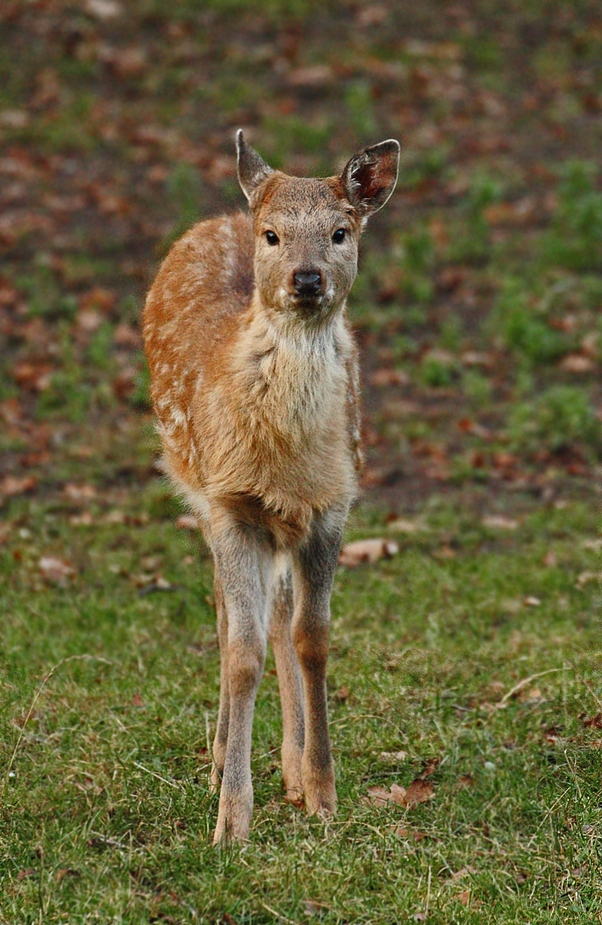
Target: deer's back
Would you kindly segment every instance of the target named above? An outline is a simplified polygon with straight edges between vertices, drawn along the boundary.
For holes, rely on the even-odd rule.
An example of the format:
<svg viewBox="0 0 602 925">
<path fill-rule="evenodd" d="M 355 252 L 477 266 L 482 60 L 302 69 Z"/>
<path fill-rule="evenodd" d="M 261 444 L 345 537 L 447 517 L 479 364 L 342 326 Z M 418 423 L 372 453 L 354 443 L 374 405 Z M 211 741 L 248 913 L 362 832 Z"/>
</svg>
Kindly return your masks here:
<svg viewBox="0 0 602 925">
<path fill-rule="evenodd" d="M 149 362 L 153 368 L 156 361 L 163 362 L 166 348 L 171 345 L 178 354 L 176 366 L 185 366 L 188 353 L 187 347 L 194 347 L 194 363 L 198 364 L 200 350 L 211 349 L 209 340 L 212 332 L 217 336 L 222 322 L 248 308 L 253 290 L 253 265 L 254 241 L 251 217 L 241 213 L 205 221 L 196 225 L 173 246 L 161 267 L 148 295 L 144 313 L 144 336 Z"/>
<path fill-rule="evenodd" d="M 207 368 L 212 366 L 216 354 L 238 316 L 248 308 L 253 291 L 253 267 L 254 241 L 251 217 L 241 213 L 200 222 L 175 243 L 162 265 L 148 294 L 143 317 L 144 342 L 151 375 L 151 394 L 159 422 L 159 430 L 168 456 L 178 469 L 186 468 L 188 481 L 195 468 L 195 447 L 191 435 L 191 401 Z"/>
</svg>

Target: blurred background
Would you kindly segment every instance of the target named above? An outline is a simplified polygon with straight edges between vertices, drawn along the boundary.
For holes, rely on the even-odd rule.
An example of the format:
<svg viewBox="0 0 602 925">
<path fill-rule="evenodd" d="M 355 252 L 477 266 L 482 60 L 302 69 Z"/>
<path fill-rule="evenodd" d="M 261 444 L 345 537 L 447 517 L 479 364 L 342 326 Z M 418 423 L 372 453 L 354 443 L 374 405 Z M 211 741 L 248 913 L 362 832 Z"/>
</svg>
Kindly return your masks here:
<svg viewBox="0 0 602 925">
<path fill-rule="evenodd" d="M 602 195 L 598 160 L 602 135 L 602 13 L 598 3 L 473 0 L 423 3 L 291 0 L 4 0 L 0 9 L 0 336 L 2 340 L 0 384 L 0 498 L 58 498 L 75 512 L 94 498 L 100 506 L 150 483 L 150 516 L 174 513 L 153 468 L 156 451 L 140 335 L 140 315 L 146 290 L 168 245 L 197 219 L 246 205 L 235 178 L 234 131 L 241 126 L 267 161 L 292 173 L 324 176 L 338 170 L 356 149 L 392 136 L 401 140 L 404 152 L 398 192 L 368 228 L 349 312 L 362 348 L 367 462 L 363 484 L 368 496 L 393 515 L 418 508 L 433 492 L 460 496 L 463 503 L 513 508 L 529 497 L 556 504 L 567 496 L 589 496 L 602 446 L 602 395 L 599 379 L 602 289 Z"/>
</svg>

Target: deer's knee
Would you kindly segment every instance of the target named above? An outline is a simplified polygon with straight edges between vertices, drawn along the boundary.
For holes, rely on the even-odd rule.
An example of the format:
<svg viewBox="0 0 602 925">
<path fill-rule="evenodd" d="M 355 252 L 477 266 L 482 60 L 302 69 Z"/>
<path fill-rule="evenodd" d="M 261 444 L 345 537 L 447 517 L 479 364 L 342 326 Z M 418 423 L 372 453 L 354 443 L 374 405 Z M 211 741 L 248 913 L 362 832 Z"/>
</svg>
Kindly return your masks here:
<svg viewBox="0 0 602 925">
<path fill-rule="evenodd" d="M 265 642 L 257 637 L 251 640 L 247 639 L 238 639 L 228 642 L 228 679 L 230 696 L 235 698 L 248 696 L 254 692 L 259 684 L 263 671 L 265 659 Z"/>
<path fill-rule="evenodd" d="M 302 667 L 308 670 L 324 667 L 327 661 L 329 646 L 329 626 L 327 620 L 309 625 L 302 623 L 297 623 L 293 629 L 293 642 L 297 656 Z"/>
</svg>

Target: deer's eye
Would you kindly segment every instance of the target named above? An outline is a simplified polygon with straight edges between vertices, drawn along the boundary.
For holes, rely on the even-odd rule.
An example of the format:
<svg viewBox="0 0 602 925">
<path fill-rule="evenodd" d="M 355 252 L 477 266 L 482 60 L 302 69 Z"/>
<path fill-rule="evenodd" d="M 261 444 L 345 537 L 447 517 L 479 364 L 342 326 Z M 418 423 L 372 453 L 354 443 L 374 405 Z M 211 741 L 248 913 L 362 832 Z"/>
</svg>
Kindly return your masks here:
<svg viewBox="0 0 602 925">
<path fill-rule="evenodd" d="M 265 231 L 265 235 L 267 242 L 270 246 L 274 246 L 279 243 L 279 239 L 277 235 L 272 231 Z"/>
<path fill-rule="evenodd" d="M 333 243 L 338 244 L 342 243 L 345 238 L 346 232 L 344 228 L 340 228 L 333 233 L 332 239 Z"/>
</svg>

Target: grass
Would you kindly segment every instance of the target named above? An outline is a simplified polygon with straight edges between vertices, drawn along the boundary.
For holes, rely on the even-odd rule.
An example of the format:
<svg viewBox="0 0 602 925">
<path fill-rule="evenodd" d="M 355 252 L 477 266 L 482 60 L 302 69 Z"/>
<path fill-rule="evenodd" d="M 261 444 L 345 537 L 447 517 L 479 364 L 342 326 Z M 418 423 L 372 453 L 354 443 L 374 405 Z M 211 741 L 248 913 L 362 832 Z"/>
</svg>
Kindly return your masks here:
<svg viewBox="0 0 602 925">
<path fill-rule="evenodd" d="M 209 561 L 198 545 L 173 527 L 160 490 L 152 482 L 134 503 L 99 493 L 91 505 L 93 524 L 77 523 L 77 501 L 38 505 L 15 501 L 7 513 L 8 536 L 2 549 L 4 631 L 2 661 L 2 782 L 5 787 L 0 827 L 2 922 L 273 922 L 382 923 L 396 921 L 539 923 L 597 921 L 602 913 L 600 873 L 600 647 L 594 574 L 595 518 L 585 505 L 543 509 L 526 506 L 514 522 L 482 518 L 433 498 L 402 537 L 402 554 L 375 566 L 339 573 L 334 598 L 329 687 L 340 805 L 336 819 L 326 825 L 283 803 L 279 767 L 280 721 L 274 668 L 269 661 L 257 703 L 253 762 L 256 802 L 252 840 L 242 848 L 212 849 L 210 840 L 218 806 L 208 791 L 208 740 L 217 715 L 218 671 Z M 370 786 L 407 785 L 426 772 L 434 797 L 410 809 L 369 803 Z M 373 507 L 353 515 L 350 536 L 380 535 L 388 529 Z M 40 570 L 40 558 L 51 554 L 74 569 L 55 583 Z"/>
</svg>

